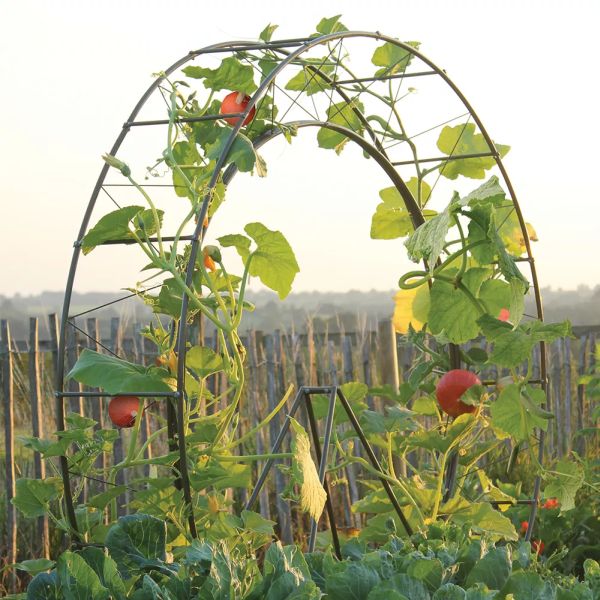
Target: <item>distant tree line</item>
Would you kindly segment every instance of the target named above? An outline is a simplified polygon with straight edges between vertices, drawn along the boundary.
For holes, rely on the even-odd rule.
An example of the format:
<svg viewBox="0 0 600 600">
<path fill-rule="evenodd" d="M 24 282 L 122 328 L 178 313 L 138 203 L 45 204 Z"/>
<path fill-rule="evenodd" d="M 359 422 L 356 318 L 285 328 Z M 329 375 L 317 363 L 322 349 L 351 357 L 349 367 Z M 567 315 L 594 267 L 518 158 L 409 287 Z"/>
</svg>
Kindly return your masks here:
<svg viewBox="0 0 600 600">
<path fill-rule="evenodd" d="M 243 325 L 249 329 L 268 331 L 279 329 L 304 331 L 307 320 L 312 320 L 314 331 L 319 332 L 357 331 L 376 329 L 378 320 L 392 315 L 394 291 L 372 291 L 325 292 L 294 292 L 284 301 L 280 301 L 276 294 L 268 291 L 259 291 L 248 294 L 248 299 L 256 305 L 256 311 L 246 314 Z M 576 290 L 544 288 L 542 291 L 546 321 L 558 321 L 568 318 L 575 325 L 600 325 L 600 284 L 592 288 L 581 284 Z M 63 292 L 43 292 L 37 295 L 23 296 L 18 294 L 12 297 L 0 295 L 0 318 L 9 319 L 13 337 L 18 340 L 27 337 L 29 316 L 40 316 L 40 335 L 42 339 L 48 337 L 46 317 L 51 312 L 61 313 Z M 93 313 L 107 329 L 101 335 L 108 335 L 109 319 L 118 315 L 125 323 L 146 322 L 152 318 L 151 310 L 137 298 L 133 297 L 98 310 Z M 80 293 L 74 292 L 70 314 L 75 315 L 125 296 L 127 292 L 96 292 Z M 526 312 L 534 313 L 533 299 L 529 297 Z"/>
</svg>

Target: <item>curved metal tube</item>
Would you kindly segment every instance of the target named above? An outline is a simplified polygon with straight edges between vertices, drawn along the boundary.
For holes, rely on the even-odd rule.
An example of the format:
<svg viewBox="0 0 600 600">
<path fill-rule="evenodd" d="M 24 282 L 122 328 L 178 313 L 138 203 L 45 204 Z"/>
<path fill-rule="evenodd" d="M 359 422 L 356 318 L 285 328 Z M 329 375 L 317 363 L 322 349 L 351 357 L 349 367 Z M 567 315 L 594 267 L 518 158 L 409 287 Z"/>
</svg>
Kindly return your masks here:
<svg viewBox="0 0 600 600">
<path fill-rule="evenodd" d="M 339 39 L 359 37 L 379 40 L 390 43 L 402 48 L 428 65 L 451 87 L 473 118 L 493 153 L 507 187 L 519 220 L 531 270 L 538 318 L 544 318 L 538 281 L 527 229 L 513 188 L 501 159 L 481 121 L 464 96 L 443 70 L 412 47 L 388 36 L 375 32 L 347 31 L 305 40 L 299 39 L 262 44 L 245 41 L 238 41 L 216 44 L 191 52 L 174 63 L 166 70 L 164 76 L 156 79 L 148 88 L 135 107 L 112 147 L 110 153 L 115 155 L 129 131 L 130 124 L 159 85 L 167 76 L 197 56 L 218 51 L 232 52 L 245 48 L 282 48 L 299 46 L 284 59 L 263 81 L 247 105 L 243 118 L 239 118 L 228 139 L 218 160 L 201 208 L 191 245 L 191 254 L 185 281 L 190 284 L 202 234 L 202 224 L 206 215 L 211 194 L 226 163 L 229 152 L 245 118 L 282 70 L 304 52 L 316 46 Z M 354 131 L 331 123 L 308 121 L 299 121 L 298 127 L 316 126 L 328 128 L 342 133 L 357 143 L 375 159 L 388 175 L 401 194 L 411 215 L 415 227 L 423 222 L 421 211 L 404 182 L 388 159 L 381 144 L 367 122 L 366 129 L 376 146 L 370 144 Z M 63 390 L 66 329 L 73 286 L 80 250 L 77 243 L 74 249 L 68 276 L 62 313 L 59 342 L 56 378 L 56 390 Z M 179 358 L 177 377 L 178 403 L 178 428 L 179 442 L 183 439 L 183 418 L 185 398 L 184 381 L 185 356 L 187 336 L 186 318 L 188 307 L 188 297 L 184 294 L 177 343 Z M 60 458 L 67 516 L 73 532 L 78 536 L 66 456 Z M 78 239 L 82 238 L 87 230 L 93 209 L 109 167 L 104 165 L 97 180 L 81 224 Z M 191 511 L 191 494 L 187 469 L 185 444 L 179 443 L 180 452 L 180 465 L 185 498 Z M 57 396 L 56 408 L 58 429 L 65 430 L 63 399 Z M 546 351 L 543 342 L 541 346 L 541 379 L 547 382 Z M 190 531 L 195 536 L 195 525 L 193 513 L 189 513 Z M 347 103 L 349 99 L 341 89 L 333 88 Z M 540 461 L 543 456 L 543 443 L 540 447 Z M 536 486 L 536 501 L 539 490 L 539 481 Z M 232 178 L 233 172 L 228 169 L 226 174 Z M 532 509 L 532 517 L 535 517 L 535 503 Z M 366 121 L 364 115 L 360 114 L 361 121 Z"/>
</svg>

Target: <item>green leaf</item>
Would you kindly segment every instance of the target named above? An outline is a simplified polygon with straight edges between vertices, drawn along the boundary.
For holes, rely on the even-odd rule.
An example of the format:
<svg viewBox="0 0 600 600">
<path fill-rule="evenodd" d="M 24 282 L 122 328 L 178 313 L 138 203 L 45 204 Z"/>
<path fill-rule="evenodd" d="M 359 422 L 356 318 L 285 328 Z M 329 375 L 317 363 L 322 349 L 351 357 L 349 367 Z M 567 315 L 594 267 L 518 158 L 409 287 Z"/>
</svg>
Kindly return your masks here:
<svg viewBox="0 0 600 600">
<path fill-rule="evenodd" d="M 278 27 L 278 25 L 272 24 L 268 24 L 262 31 L 259 36 L 259 39 L 265 42 L 269 42 L 271 39 L 273 34 Z"/>
<path fill-rule="evenodd" d="M 80 555 L 93 570 L 98 577 L 100 582 L 110 593 L 113 600 L 124 600 L 127 596 L 125 585 L 118 571 L 115 561 L 101 549 L 96 547 L 88 547 L 79 551 Z"/>
<path fill-rule="evenodd" d="M 491 264 L 494 260 L 496 256 L 496 248 L 494 243 L 490 239 L 489 235 L 491 214 L 491 210 L 489 207 L 475 206 L 471 210 L 468 232 L 467 243 L 471 246 L 470 251 L 473 258 L 480 264 Z"/>
<path fill-rule="evenodd" d="M 131 573 L 147 567 L 153 567 L 162 570 L 166 554 L 166 523 L 158 518 L 141 513 L 119 517 L 117 523 L 110 528 L 106 536 L 105 544 L 109 551 L 110 555 L 119 567 L 119 572 L 126 577 L 130 577 Z"/>
<path fill-rule="evenodd" d="M 145 367 L 108 355 L 100 353 L 84 348 L 78 360 L 67 376 L 88 386 L 101 388 L 110 394 L 132 392 L 171 392 L 172 388 L 164 381 L 159 370 L 154 367 Z"/>
<path fill-rule="evenodd" d="M 469 504 L 466 508 L 459 510 L 451 515 L 451 520 L 457 524 L 467 526 L 474 532 L 480 534 L 487 534 L 499 538 L 515 541 L 518 539 L 518 535 L 511 521 L 496 510 L 488 503 L 480 502 Z"/>
<path fill-rule="evenodd" d="M 77 413 L 72 412 L 67 415 L 65 420 L 70 427 L 74 429 L 89 429 L 96 426 L 98 424 L 94 419 L 85 417 Z"/>
<path fill-rule="evenodd" d="M 274 532 L 273 528 L 276 522 L 266 519 L 259 514 L 248 510 L 242 510 L 241 517 L 244 524 L 244 528 L 253 532 L 269 536 L 273 536 Z"/>
<path fill-rule="evenodd" d="M 183 73 L 190 78 L 199 79 L 204 79 L 204 86 L 216 91 L 224 89 L 250 94 L 257 89 L 254 79 L 254 68 L 250 65 L 246 65 L 234 57 L 228 57 L 223 60 L 218 68 L 214 69 L 204 68 L 196 66 L 189 66 L 182 69 Z"/>
<path fill-rule="evenodd" d="M 427 430 L 423 429 L 412 434 L 408 439 L 408 443 L 410 447 L 424 448 L 431 451 L 436 451 L 442 453 L 446 452 L 450 444 L 451 441 L 441 436 L 439 431 L 435 430 Z"/>
<path fill-rule="evenodd" d="M 330 65 L 321 65 L 317 64 L 313 66 L 305 66 L 289 80 L 285 86 L 285 89 L 295 91 L 304 92 L 308 97 L 319 92 L 330 90 L 331 86 L 325 78 L 320 75 L 320 72 L 327 75 L 331 75 L 334 71 L 334 67 Z M 322 59 L 323 63 L 327 59 Z"/>
<path fill-rule="evenodd" d="M 464 291 L 446 282 L 437 280 L 433 283 L 430 292 L 429 328 L 434 335 L 444 334 L 449 341 L 458 344 L 464 343 L 477 337 L 479 333 L 478 319 L 481 315 Z"/>
<path fill-rule="evenodd" d="M 499 366 L 510 368 L 518 366 L 528 359 L 529 359 L 534 343 L 531 337 L 521 330 L 517 329 L 503 333 L 494 339 L 494 347 L 488 362 Z"/>
<path fill-rule="evenodd" d="M 62 600 L 64 597 L 61 592 L 56 572 L 54 571 L 50 573 L 41 573 L 35 576 L 29 584 L 27 588 L 27 600 Z"/>
<path fill-rule="evenodd" d="M 410 600 L 429 600 L 430 596 L 424 584 L 420 581 L 404 573 L 399 573 L 379 583 L 367 597 L 367 600 L 380 599 L 393 599 L 405 597 Z M 364 596 L 356 596 L 356 598 L 364 598 Z"/>
<path fill-rule="evenodd" d="M 225 128 L 219 124 L 216 120 L 193 122 L 188 124 L 191 130 L 191 134 L 188 139 L 201 147 L 205 152 L 209 145 L 214 143 Z M 214 100 L 206 111 L 210 114 L 220 114 L 221 101 Z M 211 163 L 203 167 L 212 173 L 215 164 Z M 190 158 L 193 158 L 192 162 L 203 162 L 197 160 L 191 149 Z M 178 161 L 179 164 L 189 164 L 188 162 Z M 205 179 L 206 175 L 202 178 Z"/>
<path fill-rule="evenodd" d="M 452 200 L 449 206 L 442 212 L 434 216 L 419 226 L 405 242 L 409 257 L 415 262 L 423 259 L 427 260 L 431 270 L 436 266 L 435 264 L 442 252 L 445 244 L 445 239 L 452 222 L 452 209 L 459 195 L 455 192 Z"/>
<path fill-rule="evenodd" d="M 581 465 L 563 458 L 554 468 L 549 478 L 549 483 L 545 486 L 544 495 L 548 497 L 555 497 L 559 501 L 561 514 L 575 508 L 575 502 L 576 494 L 583 485 L 585 477 L 583 469 Z"/>
<path fill-rule="evenodd" d="M 258 67 L 261 74 L 261 82 L 263 82 L 269 75 L 279 64 L 279 60 L 277 58 L 269 57 L 265 57 L 258 61 Z"/>
<path fill-rule="evenodd" d="M 344 101 L 330 106 L 327 111 L 327 121 L 347 128 L 360 134 L 364 131 L 364 126 L 355 111 L 364 112 L 364 105 L 356 98 L 348 102 Z M 320 128 L 317 137 L 319 147 L 327 149 L 334 149 L 339 155 L 349 138 L 343 134 L 326 128 Z"/>
<path fill-rule="evenodd" d="M 501 309 L 505 309 L 510 310 L 512 296 L 511 291 L 511 286 L 506 282 L 496 279 L 490 279 L 482 283 L 478 296 L 482 302 L 487 312 L 491 315 L 497 318 L 500 314 Z M 511 317 L 513 316 L 511 311 Z"/>
<path fill-rule="evenodd" d="M 49 503 L 61 497 L 63 490 L 60 478 L 56 477 L 48 477 L 42 480 L 40 479 L 20 478 L 16 480 L 16 494 L 11 503 L 18 508 L 26 517 L 30 518 L 44 516 L 49 510 Z"/>
<path fill-rule="evenodd" d="M 193 195 L 188 188 L 189 183 L 193 186 L 195 178 L 202 175 L 201 158 L 199 154 L 195 143 L 187 141 L 178 141 L 173 146 L 172 153 L 175 161 L 180 167 L 183 172 L 183 176 L 177 169 L 172 168 L 172 173 L 174 189 L 177 196 L 193 199 Z M 217 132 L 214 122 L 209 125 L 216 134 Z"/>
<path fill-rule="evenodd" d="M 353 513 L 369 513 L 376 514 L 388 512 L 393 509 L 388 496 L 384 489 L 380 489 L 368 493 L 352 504 L 351 509 Z"/>
<path fill-rule="evenodd" d="M 384 75 L 392 75 L 405 72 L 411 61 L 413 56 L 412 52 L 408 51 L 401 47 L 391 42 L 386 42 L 381 46 L 377 47 L 372 57 L 371 61 L 374 65 L 384 67 L 376 71 L 375 76 L 378 77 Z M 410 41 L 405 43 L 418 51 L 421 42 Z"/>
<path fill-rule="evenodd" d="M 494 175 L 490 177 L 490 179 L 463 198 L 463 203 L 472 207 L 476 207 L 480 205 L 486 205 L 491 204 L 495 206 L 503 204 L 506 199 L 506 195 L 499 183 L 498 177 Z"/>
<path fill-rule="evenodd" d="M 464 590 L 459 586 L 452 583 L 446 583 L 437 590 L 432 596 L 432 600 L 465 600 L 466 594 Z"/>
<path fill-rule="evenodd" d="M 380 190 L 379 195 L 383 202 L 376 207 L 376 211 L 372 217 L 370 235 L 372 239 L 394 239 L 408 235 L 414 230 L 411 217 L 406 207 L 403 199 L 396 187 L 394 186 Z M 437 214 L 435 211 L 425 210 L 424 215 L 427 219 Z M 411 181 L 417 181 L 414 177 Z"/>
<path fill-rule="evenodd" d="M 69 439 L 61 439 L 57 441 L 25 436 L 18 436 L 17 439 L 21 442 L 24 447 L 29 448 L 39 453 L 46 458 L 64 455 L 70 444 Z"/>
<path fill-rule="evenodd" d="M 493 427 L 511 436 L 518 441 L 527 441 L 537 427 L 545 431 L 548 424 L 548 420 L 553 415 L 542 409 L 541 405 L 545 400 L 544 391 L 526 386 L 522 387 L 518 384 L 510 384 L 501 391 L 497 400 L 491 405 L 490 410 Z"/>
<path fill-rule="evenodd" d="M 426 416 L 434 416 L 438 414 L 437 402 L 435 401 L 433 397 L 426 395 L 422 395 L 416 398 L 412 406 L 413 412 Z"/>
<path fill-rule="evenodd" d="M 411 600 L 396 590 L 391 590 L 383 588 L 377 587 L 371 591 L 366 600 Z"/>
<path fill-rule="evenodd" d="M 595 560 L 590 558 L 584 559 L 583 565 L 585 580 L 596 594 L 600 593 L 600 567 L 599 563 Z"/>
<path fill-rule="evenodd" d="M 509 305 L 510 321 L 516 325 L 520 322 L 523 316 L 525 305 L 525 294 L 527 290 L 527 286 L 521 280 L 512 278 L 509 282 L 510 286 L 511 296 Z"/>
<path fill-rule="evenodd" d="M 433 592 L 441 586 L 444 569 L 442 564 L 439 559 L 423 558 L 424 559 L 417 558 L 410 563 L 406 571 L 407 575 L 416 579 L 422 582 L 426 585 L 430 592 Z"/>
<path fill-rule="evenodd" d="M 190 368 L 196 372 L 201 379 L 217 372 L 224 370 L 224 364 L 223 357 L 210 348 L 205 346 L 194 346 L 186 352 L 186 366 Z"/>
<path fill-rule="evenodd" d="M 507 546 L 491 548 L 485 556 L 476 562 L 469 574 L 466 581 L 466 586 L 470 587 L 479 582 L 483 583 L 491 589 L 502 589 L 511 573 L 512 565 Z"/>
<path fill-rule="evenodd" d="M 126 492 L 127 487 L 123 485 L 116 485 L 118 486 L 113 486 L 105 492 L 95 495 L 88 501 L 88 505 L 102 511 L 111 501 L 113 499 Z"/>
<path fill-rule="evenodd" d="M 249 223 L 245 228 L 246 233 L 253 239 L 257 247 L 252 254 L 249 272 L 251 276 L 257 276 L 264 285 L 277 292 L 280 298 L 284 299 L 289 293 L 296 274 L 300 271 L 293 250 L 281 232 L 270 230 L 261 223 Z"/>
<path fill-rule="evenodd" d="M 348 382 L 341 385 L 340 389 L 348 401 L 355 415 L 359 416 L 367 407 L 364 401 L 365 397 L 369 390 L 365 384 L 358 382 Z M 329 408 L 329 396 L 325 394 L 317 394 L 312 397 L 313 410 L 317 420 L 323 419 L 327 416 Z M 334 416 L 334 424 L 338 425 L 349 421 L 349 417 L 339 404 L 336 408 Z"/>
<path fill-rule="evenodd" d="M 490 149 L 482 133 L 476 133 L 476 126 L 473 122 L 454 126 L 445 126 L 440 133 L 437 144 L 438 149 L 449 156 L 457 156 L 467 154 L 489 153 Z M 445 177 L 454 180 L 460 175 L 475 179 L 484 179 L 485 171 L 490 169 L 496 165 L 495 159 L 490 156 L 475 158 L 468 158 L 448 161 L 440 167 L 441 172 Z M 510 149 L 509 146 L 495 144 L 498 153 L 503 158 Z"/>
<path fill-rule="evenodd" d="M 23 571 L 27 572 L 29 575 L 34 576 L 38 574 L 49 570 L 53 568 L 55 564 L 55 561 L 44 558 L 35 559 L 25 560 L 14 564 L 14 568 Z"/>
<path fill-rule="evenodd" d="M 228 152 L 225 164 L 234 163 L 240 172 L 251 172 L 257 163 L 258 156 L 250 139 L 242 133 L 238 132 Z M 217 161 L 224 152 L 227 143 L 233 130 L 229 126 L 221 129 L 217 138 L 213 143 L 207 145 L 206 156 L 210 159 Z"/>
<path fill-rule="evenodd" d="M 327 575 L 325 591 L 328 599 L 335 600 L 362 600 L 368 597 L 369 592 L 382 580 L 376 570 L 359 562 L 352 561 L 342 563 L 343 567 Z"/>
<path fill-rule="evenodd" d="M 512 331 L 512 327 L 509 323 L 505 322 L 486 314 L 481 316 L 477 321 L 482 330 L 483 334 L 489 341 L 493 341 L 505 333 Z"/>
<path fill-rule="evenodd" d="M 88 254 L 97 246 L 107 241 L 133 238 L 129 225 L 132 220 L 136 215 L 144 210 L 143 206 L 132 205 L 123 207 L 107 214 L 102 217 L 93 228 L 88 231 L 81 241 L 81 245 L 83 254 Z"/>
<path fill-rule="evenodd" d="M 521 571 L 519 571 L 511 575 L 511 576 L 500 593 L 500 598 L 506 598 L 508 594 L 512 594 L 512 598 L 520 600 L 555 600 L 556 596 L 556 590 L 554 585 L 550 580 L 544 581 L 537 573 Z"/>
<path fill-rule="evenodd" d="M 238 253 L 244 262 L 246 262 L 250 253 L 251 240 L 245 236 L 240 234 L 230 234 L 217 238 L 222 247 L 235 247 Z"/>
<path fill-rule="evenodd" d="M 345 25 L 339 20 L 342 15 L 340 14 L 329 18 L 322 18 L 318 24 L 316 28 L 317 32 L 323 35 L 327 35 L 333 33 L 339 32 L 348 31 Z"/>
<path fill-rule="evenodd" d="M 508 254 L 504 241 L 498 231 L 496 224 L 496 219 L 493 212 L 490 216 L 488 234 L 488 238 L 491 243 L 495 253 L 498 257 L 498 265 L 502 274 L 507 281 L 515 279 L 521 281 L 527 290 L 529 284 L 527 280 L 522 274 L 518 268 L 513 257 Z"/>
<path fill-rule="evenodd" d="M 67 551 L 60 556 L 57 562 L 57 572 L 65 599 L 68 600 L 80 600 L 84 598 L 92 598 L 95 600 L 108 600 L 110 596 L 109 590 L 102 585 L 98 576 L 90 566 L 86 562 L 83 557 L 76 553 Z"/>
<path fill-rule="evenodd" d="M 543 341 L 550 343 L 559 339 L 569 337 L 573 338 L 572 326 L 569 320 L 558 323 L 544 323 L 540 321 L 531 321 L 528 325 L 529 330 L 534 344 Z"/>
<path fill-rule="evenodd" d="M 194 472 L 190 473 L 190 479 L 192 487 L 196 490 L 201 490 L 211 487 L 217 490 L 232 488 L 248 488 L 251 484 L 252 471 L 249 464 L 226 462 L 221 465 L 215 460 L 210 460 L 205 465 L 197 467 Z"/>
<path fill-rule="evenodd" d="M 417 177 L 411 177 L 406 183 L 406 185 L 415 200 L 416 200 L 420 207 L 424 207 L 430 199 L 432 191 L 431 187 L 423 178 L 420 182 L 420 185 Z M 427 213 L 435 214 L 435 211 L 424 211 L 424 215 L 427 219 Z"/>
<path fill-rule="evenodd" d="M 326 501 L 327 495 L 320 480 L 316 467 L 312 459 L 310 440 L 307 433 L 295 419 L 290 418 L 290 422 L 294 436 L 292 444 L 292 481 L 290 485 L 297 484 L 300 488 L 300 508 L 316 520 L 320 518 Z"/>
</svg>

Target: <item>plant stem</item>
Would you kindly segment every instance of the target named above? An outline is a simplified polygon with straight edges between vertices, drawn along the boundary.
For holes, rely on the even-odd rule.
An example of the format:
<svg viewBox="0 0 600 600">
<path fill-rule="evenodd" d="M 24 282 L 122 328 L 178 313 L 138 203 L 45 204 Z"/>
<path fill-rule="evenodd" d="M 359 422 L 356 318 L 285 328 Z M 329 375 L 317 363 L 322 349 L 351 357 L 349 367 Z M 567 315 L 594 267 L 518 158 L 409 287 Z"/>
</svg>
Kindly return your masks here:
<svg viewBox="0 0 600 600">
<path fill-rule="evenodd" d="M 236 440 L 225 446 L 224 449 L 228 450 L 242 444 L 253 437 L 260 430 L 270 423 L 270 422 L 286 404 L 294 388 L 293 384 L 290 384 L 284 396 L 276 406 L 258 425 Z"/>
</svg>

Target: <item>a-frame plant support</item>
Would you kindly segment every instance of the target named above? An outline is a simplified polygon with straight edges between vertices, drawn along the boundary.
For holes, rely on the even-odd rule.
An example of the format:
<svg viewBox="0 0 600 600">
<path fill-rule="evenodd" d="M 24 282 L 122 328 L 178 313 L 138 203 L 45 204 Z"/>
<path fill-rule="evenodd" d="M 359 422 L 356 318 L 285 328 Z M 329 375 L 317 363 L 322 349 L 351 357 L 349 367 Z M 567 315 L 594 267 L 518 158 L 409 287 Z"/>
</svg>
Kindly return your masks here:
<svg viewBox="0 0 600 600">
<path fill-rule="evenodd" d="M 330 386 L 303 386 L 298 391 L 283 425 L 271 449 L 272 454 L 279 452 L 284 439 L 290 428 L 290 422 L 303 402 L 306 409 L 310 429 L 319 468 L 319 479 L 327 494 L 326 507 L 334 548 L 337 556 L 341 559 L 341 551 L 334 511 L 326 475 L 331 437 L 337 399 L 347 415 L 351 425 L 359 439 L 373 468 L 380 474 L 379 478 L 384 489 L 407 534 L 412 535 L 413 531 L 399 504 L 394 492 L 385 477 L 380 464 L 351 406 L 340 387 L 332 385 Z M 322 446 L 317 423 L 313 409 L 311 396 L 315 394 L 327 395 L 329 399 Z M 275 463 L 276 458 L 269 458 L 265 464 L 260 474 L 254 489 L 245 506 L 250 511 L 255 504 L 271 470 Z M 307 551 L 313 552 L 315 548 L 318 521 L 312 519 Z"/>
</svg>

